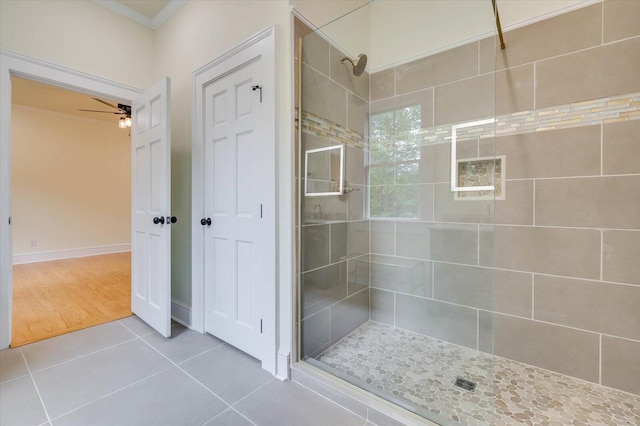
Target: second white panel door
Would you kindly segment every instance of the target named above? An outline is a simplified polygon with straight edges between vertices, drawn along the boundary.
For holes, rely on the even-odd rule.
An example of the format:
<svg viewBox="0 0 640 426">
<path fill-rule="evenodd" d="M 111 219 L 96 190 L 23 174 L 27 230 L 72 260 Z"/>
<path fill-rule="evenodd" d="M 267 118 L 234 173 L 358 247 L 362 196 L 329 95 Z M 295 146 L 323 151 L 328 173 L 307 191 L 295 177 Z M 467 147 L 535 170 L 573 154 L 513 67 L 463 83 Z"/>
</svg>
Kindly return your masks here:
<svg viewBox="0 0 640 426">
<path fill-rule="evenodd" d="M 261 140 L 260 129 L 264 122 L 261 113 L 260 58 L 214 81 L 205 88 L 204 205 L 203 229 L 204 235 L 205 323 L 205 331 L 218 337 L 258 359 L 262 358 L 261 278 L 265 278 L 263 261 L 268 257 L 260 254 L 271 249 L 265 245 L 266 226 L 262 219 L 261 180 L 265 175 L 264 161 L 265 150 L 270 147 Z"/>
</svg>

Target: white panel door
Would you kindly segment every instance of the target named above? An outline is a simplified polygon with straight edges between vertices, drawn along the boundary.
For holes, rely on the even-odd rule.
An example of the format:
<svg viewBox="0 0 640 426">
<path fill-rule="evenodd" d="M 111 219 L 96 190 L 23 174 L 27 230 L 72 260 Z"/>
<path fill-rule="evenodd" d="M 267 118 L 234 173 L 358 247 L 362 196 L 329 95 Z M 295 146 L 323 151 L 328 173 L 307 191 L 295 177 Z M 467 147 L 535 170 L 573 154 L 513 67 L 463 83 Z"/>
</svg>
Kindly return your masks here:
<svg viewBox="0 0 640 426">
<path fill-rule="evenodd" d="M 132 277 L 131 305 L 133 312 L 164 336 L 169 338 L 171 331 L 170 286 L 171 266 L 171 224 L 173 219 L 170 215 L 170 187 L 171 183 L 170 152 L 170 79 L 166 77 L 132 103 L 132 117 L 133 125 L 131 130 L 132 150 Z"/>
<path fill-rule="evenodd" d="M 209 84 L 205 89 L 204 198 L 204 217 L 202 221 L 204 236 L 205 330 L 258 359 L 262 359 L 262 311 L 264 280 L 268 278 L 264 263 L 269 256 L 265 255 L 265 250 L 274 251 L 273 247 L 267 247 L 269 228 L 261 218 L 263 213 L 262 186 L 271 181 L 264 160 L 271 158 L 267 150 L 272 149 L 259 132 L 262 125 L 260 75 L 261 64 L 259 58 Z"/>
</svg>

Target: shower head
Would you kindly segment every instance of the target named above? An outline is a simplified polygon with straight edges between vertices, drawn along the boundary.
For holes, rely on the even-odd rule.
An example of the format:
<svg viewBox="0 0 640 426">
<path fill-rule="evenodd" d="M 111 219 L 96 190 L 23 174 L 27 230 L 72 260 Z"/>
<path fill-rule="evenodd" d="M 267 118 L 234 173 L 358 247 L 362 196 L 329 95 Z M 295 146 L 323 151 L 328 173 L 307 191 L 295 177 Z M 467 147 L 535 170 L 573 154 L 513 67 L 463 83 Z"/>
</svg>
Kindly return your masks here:
<svg viewBox="0 0 640 426">
<path fill-rule="evenodd" d="M 351 59 L 347 57 L 342 57 L 340 62 L 345 63 L 343 62 L 347 61 L 351 63 L 353 67 L 353 74 L 356 76 L 360 76 L 364 72 L 367 62 L 367 54 L 359 54 L 356 59 L 355 62 Z"/>
</svg>

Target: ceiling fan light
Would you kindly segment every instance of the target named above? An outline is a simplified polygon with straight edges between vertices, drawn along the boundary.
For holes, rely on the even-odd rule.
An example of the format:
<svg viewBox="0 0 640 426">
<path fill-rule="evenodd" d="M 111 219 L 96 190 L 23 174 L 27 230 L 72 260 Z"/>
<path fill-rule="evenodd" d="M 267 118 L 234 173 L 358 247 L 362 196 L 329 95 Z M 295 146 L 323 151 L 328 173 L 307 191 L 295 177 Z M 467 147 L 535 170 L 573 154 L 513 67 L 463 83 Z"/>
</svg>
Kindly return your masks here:
<svg viewBox="0 0 640 426">
<path fill-rule="evenodd" d="M 125 125 L 125 127 L 129 128 L 132 127 L 132 121 L 131 117 L 126 117 L 124 121 Z"/>
<path fill-rule="evenodd" d="M 121 117 L 118 124 L 119 128 L 123 129 L 127 127 L 126 125 L 126 121 L 124 117 Z"/>
</svg>

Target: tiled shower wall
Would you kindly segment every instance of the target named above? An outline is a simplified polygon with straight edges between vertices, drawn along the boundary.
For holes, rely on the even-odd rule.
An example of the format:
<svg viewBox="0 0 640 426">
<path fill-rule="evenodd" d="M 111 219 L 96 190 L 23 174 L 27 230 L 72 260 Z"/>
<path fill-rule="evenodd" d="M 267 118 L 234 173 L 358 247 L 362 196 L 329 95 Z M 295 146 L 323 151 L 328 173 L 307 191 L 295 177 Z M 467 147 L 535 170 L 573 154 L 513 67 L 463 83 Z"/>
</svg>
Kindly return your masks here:
<svg viewBox="0 0 640 426">
<path fill-rule="evenodd" d="M 333 196 L 300 196 L 301 221 L 300 243 L 301 251 L 300 274 L 302 346 L 302 357 L 317 355 L 364 323 L 369 320 L 368 256 L 369 248 L 369 223 L 365 216 L 366 177 L 365 158 L 366 131 L 368 124 L 369 75 L 365 73 L 357 78 L 352 74 L 350 65 L 341 63 L 342 52 L 312 32 L 303 38 L 302 63 L 302 101 L 300 118 L 303 128 L 301 146 L 303 160 L 305 150 L 341 144 L 345 145 L 345 180 L 354 191 L 343 197 Z M 300 33 L 306 32 L 301 23 L 297 22 Z"/>
<path fill-rule="evenodd" d="M 490 38 L 371 75 L 371 116 L 412 105 L 420 105 L 419 153 L 380 163 L 371 180 L 371 194 L 381 202 L 410 196 L 416 199 L 398 211 L 380 210 L 385 217 L 371 218 L 371 318 L 417 332 L 640 395 L 640 157 L 640 2 L 633 0 L 608 0 L 600 3 L 505 33 L 507 50 L 495 52 L 495 41 Z M 449 124 L 493 116 L 495 108 L 497 138 L 466 138 L 459 146 L 458 157 L 505 156 L 505 200 L 455 200 L 449 189 L 450 131 L 437 132 Z M 406 163 L 415 162 L 417 170 L 407 181 Z M 371 136 L 372 173 L 378 142 Z"/>
</svg>

